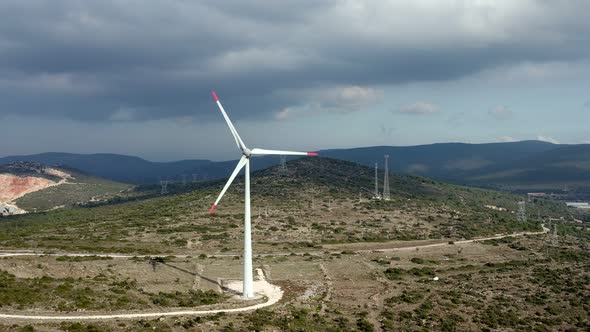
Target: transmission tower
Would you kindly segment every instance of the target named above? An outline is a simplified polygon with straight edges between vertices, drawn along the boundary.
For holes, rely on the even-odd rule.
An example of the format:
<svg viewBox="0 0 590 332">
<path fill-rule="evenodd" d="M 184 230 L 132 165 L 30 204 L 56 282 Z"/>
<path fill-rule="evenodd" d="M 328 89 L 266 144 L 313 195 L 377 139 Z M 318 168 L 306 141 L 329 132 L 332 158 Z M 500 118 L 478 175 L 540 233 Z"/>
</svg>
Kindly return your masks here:
<svg viewBox="0 0 590 332">
<path fill-rule="evenodd" d="M 379 193 L 378 184 L 378 163 L 375 163 L 375 186 L 374 197 L 375 199 L 379 199 L 381 198 Z"/>
<path fill-rule="evenodd" d="M 526 202 L 524 201 L 522 201 L 518 203 L 519 207 L 517 214 L 517 220 L 522 223 L 526 222 L 527 221 L 526 208 Z"/>
<path fill-rule="evenodd" d="M 285 155 L 281 155 L 280 158 L 279 174 L 284 175 L 288 174 L 287 173 L 287 169 L 286 162 L 287 157 Z"/>
<path fill-rule="evenodd" d="M 390 198 L 389 178 L 388 165 L 388 160 L 389 156 L 387 153 L 385 156 L 384 154 L 385 160 L 384 180 L 384 187 L 383 196 L 384 200 L 389 200 Z"/>
<path fill-rule="evenodd" d="M 167 190 L 168 180 L 160 180 L 161 188 L 161 195 L 167 194 L 168 192 Z"/>
<path fill-rule="evenodd" d="M 198 179 L 198 175 L 194 173 L 192 175 L 192 181 L 193 183 L 197 183 Z"/>
<path fill-rule="evenodd" d="M 186 174 L 182 174 L 182 185 L 185 186 L 186 186 L 187 182 L 187 176 Z"/>
<path fill-rule="evenodd" d="M 552 243 L 553 246 L 557 246 L 558 244 L 558 239 L 556 223 L 554 223 L 553 226 Z"/>
</svg>

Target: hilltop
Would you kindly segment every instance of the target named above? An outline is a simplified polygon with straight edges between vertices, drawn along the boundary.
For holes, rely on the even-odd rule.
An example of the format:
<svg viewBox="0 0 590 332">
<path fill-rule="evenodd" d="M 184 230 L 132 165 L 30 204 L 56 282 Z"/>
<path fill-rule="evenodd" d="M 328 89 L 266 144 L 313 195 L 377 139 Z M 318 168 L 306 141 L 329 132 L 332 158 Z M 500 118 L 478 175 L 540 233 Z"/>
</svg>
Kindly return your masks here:
<svg viewBox="0 0 590 332">
<path fill-rule="evenodd" d="M 29 211 L 42 211 L 85 202 L 105 199 L 131 186 L 122 184 L 88 175 L 69 167 L 57 166 L 48 167 L 39 163 L 27 161 L 16 161 L 5 165 L 0 165 L 0 204 L 3 214 L 20 214 Z"/>
<path fill-rule="evenodd" d="M 264 221 L 256 224 L 254 234 L 265 243 L 271 244 L 275 242 L 297 246 L 302 242 L 319 243 L 379 241 L 437 238 L 445 237 L 470 238 L 475 236 L 523 230 L 540 230 L 540 221 L 534 217 L 525 223 L 518 223 L 514 213 L 521 198 L 510 194 L 447 184 L 422 177 L 391 174 L 391 201 L 372 200 L 373 169 L 358 164 L 327 158 L 302 158 L 287 163 L 287 174 L 282 174 L 277 166 L 254 172 L 252 178 L 252 216 Z M 226 180 L 219 180 L 196 184 L 171 186 L 169 195 L 128 195 L 114 200 L 118 204 L 74 208 L 15 218 L 14 222 L 36 228 L 34 235 L 25 233 L 18 236 L 18 243 L 24 243 L 44 233 L 54 234 L 57 229 L 69 228 L 69 232 L 51 241 L 40 241 L 38 245 L 45 245 L 51 248 L 87 248 L 90 242 L 101 250 L 143 252 L 162 249 L 156 244 L 164 241 L 171 244 L 167 249 L 173 252 L 183 252 L 187 249 L 209 251 L 237 249 L 239 241 L 230 244 L 229 239 L 239 239 L 243 208 L 243 177 L 238 177 L 212 217 L 206 214 Z M 540 201 L 529 209 L 532 216 L 560 217 L 567 213 L 563 205 L 547 201 Z M 4 239 L 4 245 L 14 245 L 15 238 L 8 235 Z M 488 206 L 499 206 L 504 210 L 493 209 Z M 384 179 L 381 171 L 378 178 Z M 201 248 L 194 243 L 203 243 Z"/>
</svg>

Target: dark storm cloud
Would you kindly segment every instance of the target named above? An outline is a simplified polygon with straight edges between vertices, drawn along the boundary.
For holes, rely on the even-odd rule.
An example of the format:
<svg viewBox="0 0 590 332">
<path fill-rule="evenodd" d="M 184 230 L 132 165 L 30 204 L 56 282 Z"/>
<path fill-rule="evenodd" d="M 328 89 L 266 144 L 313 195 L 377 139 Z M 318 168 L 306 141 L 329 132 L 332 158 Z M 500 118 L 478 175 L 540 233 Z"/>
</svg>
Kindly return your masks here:
<svg viewBox="0 0 590 332">
<path fill-rule="evenodd" d="M 345 98 L 322 99 L 320 92 L 340 90 L 345 95 L 353 86 L 361 89 L 420 81 L 451 80 L 494 68 L 523 62 L 574 61 L 587 58 L 589 49 L 588 28 L 584 15 L 590 7 L 586 1 L 557 2 L 549 1 L 496 1 L 458 4 L 433 1 L 414 6 L 406 2 L 305 1 L 301 0 L 275 2 L 261 1 L 88 1 L 49 0 L 45 1 L 2 1 L 0 7 L 0 115 L 17 114 L 88 121 L 157 119 L 190 116 L 203 120 L 212 115 L 210 89 L 217 89 L 224 102 L 231 106 L 236 117 L 258 117 L 290 107 L 302 107 L 308 104 L 326 105 L 333 109 L 357 104 Z"/>
</svg>

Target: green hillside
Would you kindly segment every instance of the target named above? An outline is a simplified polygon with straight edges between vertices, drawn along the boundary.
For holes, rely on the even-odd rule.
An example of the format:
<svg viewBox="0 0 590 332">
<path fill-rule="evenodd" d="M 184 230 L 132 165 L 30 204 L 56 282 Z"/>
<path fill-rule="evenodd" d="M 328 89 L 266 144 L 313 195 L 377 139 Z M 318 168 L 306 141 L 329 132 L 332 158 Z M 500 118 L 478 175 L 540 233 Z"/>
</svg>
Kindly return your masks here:
<svg viewBox="0 0 590 332">
<path fill-rule="evenodd" d="M 123 191 L 133 187 L 130 185 L 116 182 L 85 174 L 79 171 L 70 168 L 60 167 L 53 167 L 69 174 L 73 177 L 61 185 L 49 187 L 45 189 L 27 194 L 15 201 L 18 206 L 23 209 L 29 211 L 44 211 L 64 206 L 70 206 L 85 203 L 92 200 L 106 200 L 118 195 Z"/>
<path fill-rule="evenodd" d="M 573 220 L 569 210 L 558 202 L 538 200 L 527 204 L 528 221 L 517 221 L 514 211 L 522 196 L 443 183 L 422 177 L 391 174 L 391 201 L 372 200 L 373 169 L 353 163 L 325 158 L 304 158 L 288 162 L 286 173 L 275 167 L 252 173 L 252 222 L 253 268 L 260 269 L 270 283 L 284 291 L 282 298 L 271 306 L 248 312 L 193 316 L 141 318 L 84 322 L 33 322 L 34 330 L 101 331 L 135 330 L 180 331 L 204 330 L 219 331 L 432 331 L 505 330 L 542 331 L 582 329 L 588 326 L 588 233 L 584 224 Z M 0 302 L 5 312 L 80 315 L 230 308 L 261 303 L 267 299 L 239 300 L 219 287 L 243 278 L 243 178 L 238 177 L 211 217 L 207 213 L 225 181 L 172 186 L 168 195 L 156 196 L 154 187 L 112 201 L 117 204 L 67 208 L 43 213 L 9 217 L 0 221 L 0 249 L 36 251 L 40 256 L 7 256 L 0 260 Z M 539 232 L 549 218 L 565 219 L 555 223 L 559 238 Z M 0 324 L 1 330 L 30 330 L 7 321 Z M 484 236 L 495 238 L 476 241 L 461 241 Z M 102 258 L 101 253 L 127 253 Z M 86 257 L 67 253 L 89 253 Z M 515 234 L 526 229 L 534 233 Z"/>
<path fill-rule="evenodd" d="M 302 158 L 288 163 L 288 174 L 282 176 L 275 167 L 253 173 L 252 183 L 252 208 L 256 245 L 263 249 L 279 245 L 289 248 L 315 246 L 332 243 L 364 242 L 450 238 L 468 238 L 483 235 L 524 230 L 540 230 L 540 218 L 568 216 L 564 205 L 548 201 L 539 201 L 529 207 L 530 219 L 525 223 L 517 222 L 514 214 L 520 197 L 509 194 L 452 185 L 414 176 L 391 175 L 392 200 L 378 201 L 370 199 L 372 194 L 364 188 L 372 188 L 373 170 L 350 162 L 321 158 Z M 152 253 L 180 252 L 201 253 L 239 251 L 243 216 L 243 181 L 238 178 L 221 202 L 213 217 L 206 214 L 225 181 L 217 181 L 205 184 L 197 190 L 111 205 L 92 207 L 77 207 L 23 216 L 12 216 L 0 225 L 0 247 L 11 248 L 33 246 L 50 249 L 115 252 Z M 484 207 L 485 204 L 503 207 L 507 211 L 499 211 Z"/>
<path fill-rule="evenodd" d="M 589 192 L 590 186 L 590 145 L 585 144 L 562 147 L 535 155 L 525 159 L 481 170 L 466 177 L 466 181 L 475 184 L 493 184 L 525 189 L 529 188 L 555 190 L 560 190 L 566 187 Z"/>
</svg>

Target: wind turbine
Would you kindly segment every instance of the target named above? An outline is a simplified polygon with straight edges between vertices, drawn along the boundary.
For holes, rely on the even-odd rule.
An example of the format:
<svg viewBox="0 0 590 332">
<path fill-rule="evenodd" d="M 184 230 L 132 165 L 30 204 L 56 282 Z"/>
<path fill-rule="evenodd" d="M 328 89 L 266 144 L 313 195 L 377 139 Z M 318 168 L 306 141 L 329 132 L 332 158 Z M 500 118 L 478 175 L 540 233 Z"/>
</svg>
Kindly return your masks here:
<svg viewBox="0 0 590 332">
<path fill-rule="evenodd" d="M 249 166 L 250 157 L 264 155 L 290 155 L 313 156 L 317 156 L 318 152 L 296 152 L 290 151 L 268 150 L 255 148 L 251 150 L 245 145 L 224 109 L 215 92 L 213 90 L 212 94 L 231 132 L 238 147 L 242 151 L 242 156 L 237 165 L 215 202 L 208 213 L 212 214 L 221 199 L 241 169 L 245 166 L 245 195 L 244 230 L 244 260 L 243 283 L 243 298 L 250 298 L 254 297 L 253 286 L 252 261 L 251 232 L 250 195 L 250 164 Z"/>
</svg>

